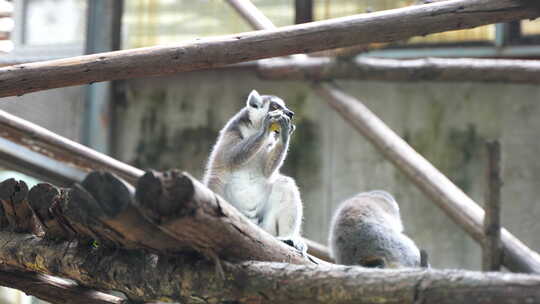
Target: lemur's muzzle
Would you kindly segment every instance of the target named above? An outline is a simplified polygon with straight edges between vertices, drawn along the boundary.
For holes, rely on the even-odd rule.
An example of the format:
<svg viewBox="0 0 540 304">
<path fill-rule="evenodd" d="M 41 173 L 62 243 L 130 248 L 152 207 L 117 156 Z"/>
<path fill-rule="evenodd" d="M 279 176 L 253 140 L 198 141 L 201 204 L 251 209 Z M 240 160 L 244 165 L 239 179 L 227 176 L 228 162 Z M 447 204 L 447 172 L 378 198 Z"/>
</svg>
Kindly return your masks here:
<svg viewBox="0 0 540 304">
<path fill-rule="evenodd" d="M 285 110 L 285 114 L 290 118 L 292 119 L 293 115 L 294 117 L 294 112 L 289 110 Z"/>
</svg>

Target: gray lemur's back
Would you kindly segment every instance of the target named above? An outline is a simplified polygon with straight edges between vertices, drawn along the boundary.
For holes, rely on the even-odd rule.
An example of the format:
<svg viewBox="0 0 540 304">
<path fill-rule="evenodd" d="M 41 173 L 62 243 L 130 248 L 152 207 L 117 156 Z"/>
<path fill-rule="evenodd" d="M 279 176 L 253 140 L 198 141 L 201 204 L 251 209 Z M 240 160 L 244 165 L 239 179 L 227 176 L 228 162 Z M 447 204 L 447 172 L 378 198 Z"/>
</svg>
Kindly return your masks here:
<svg viewBox="0 0 540 304">
<path fill-rule="evenodd" d="M 399 208 L 393 197 L 387 192 L 378 190 L 359 194 L 345 201 L 338 207 L 332 220 L 329 240 L 330 252 L 338 264 L 353 265 L 361 265 L 365 267 L 396 268 L 420 266 L 420 252 L 412 240 L 402 233 L 403 229 L 399 212 Z"/>
</svg>

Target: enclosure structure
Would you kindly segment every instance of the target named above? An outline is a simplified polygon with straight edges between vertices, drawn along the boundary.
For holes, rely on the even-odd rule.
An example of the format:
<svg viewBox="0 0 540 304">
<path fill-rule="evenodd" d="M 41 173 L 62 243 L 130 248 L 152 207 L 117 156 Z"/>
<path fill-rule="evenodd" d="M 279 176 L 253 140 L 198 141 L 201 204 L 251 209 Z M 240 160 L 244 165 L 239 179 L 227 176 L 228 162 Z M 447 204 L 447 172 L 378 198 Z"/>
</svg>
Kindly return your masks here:
<svg viewBox="0 0 540 304">
<path fill-rule="evenodd" d="M 157 73 L 167 73 L 205 67 L 210 67 L 242 60 L 314 50 L 346 46 L 356 43 L 383 41 L 424 33 L 427 27 L 421 23 L 432 24 L 436 20 L 439 27 L 427 30 L 439 31 L 519 18 L 531 18 L 538 15 L 537 7 L 533 3 L 518 1 L 448 1 L 379 14 L 368 14 L 357 19 L 353 18 L 280 30 L 233 36 L 178 46 L 109 53 L 45 63 L 28 64 L 4 68 L 2 82 L 4 96 L 59 86 Z M 362 133 L 369 139 L 428 195 L 472 235 L 478 241 L 484 241 L 482 226 L 483 213 L 477 205 L 396 135 L 359 102 L 335 88 L 325 85 L 316 85 L 316 89 Z M 69 161 L 66 171 L 60 171 L 61 163 L 48 173 L 46 168 L 39 168 L 40 163 L 31 165 L 47 175 L 54 175 L 65 182 L 80 181 L 89 168 L 104 168 L 118 174 L 134 184 L 141 172 L 76 145 L 5 114 L 6 137 L 27 146 L 38 146 L 52 152 L 47 155 L 61 162 Z M 516 271 L 537 272 L 539 268 L 538 256 L 505 230 L 503 230 L 501 239 L 505 249 L 504 260 L 506 266 Z M 194 248 L 216 262 L 225 257 L 229 259 L 250 259 L 231 255 L 221 255 L 209 245 L 202 246 L 189 243 L 178 248 Z M 398 32 L 386 23 L 402 19 L 405 15 L 417 21 L 413 30 Z M 367 38 L 357 33 L 375 29 L 385 29 L 380 38 Z M 254 48 L 245 53 L 241 51 L 233 56 L 224 58 L 221 52 L 230 51 L 243 46 Z M 152 246 L 125 244 L 113 238 L 110 242 L 128 248 L 157 249 Z M 31 168 L 29 164 L 32 160 L 22 158 L 20 153 L 12 153 L 9 157 L 23 163 L 22 167 Z M 97 231 L 88 232 L 88 227 L 83 226 L 75 230 L 74 235 L 100 235 Z M 239 7 L 243 14 L 256 20 L 261 17 L 253 14 L 253 8 Z M 413 302 L 425 294 L 415 287 L 409 291 Z M 323 31 L 330 42 L 324 45 L 317 43 L 321 38 L 318 31 Z M 487 294 L 494 299 L 501 298 L 488 283 Z M 522 296 L 533 299 L 539 295 L 519 290 Z M 135 298 L 144 296 L 119 287 L 115 286 Z M 290 46 L 296 38 L 294 33 L 301 33 L 304 39 Z M 320 292 L 324 295 L 333 295 L 336 301 L 340 301 L 338 295 L 330 291 Z M 81 218 L 73 220 L 67 217 L 71 227 L 78 222 L 85 222 Z M 452 273 L 441 273 L 443 280 L 452 280 Z M 62 214 L 55 214 L 54 220 L 62 222 L 66 220 Z M 190 61 L 187 65 L 170 65 L 169 59 L 179 63 Z M 46 81 L 37 79 L 44 73 L 52 76 Z M 462 14 L 457 25 L 451 14 Z M 280 46 L 274 39 L 285 37 L 290 40 L 278 39 L 286 48 Z M 185 241 L 186 236 L 175 235 L 176 240 Z M 374 298 L 368 288 L 361 293 Z M 419 282 L 411 278 L 413 286 L 421 286 Z M 35 270 L 48 271 L 44 264 Z M 271 27 L 267 21 L 256 26 Z M 11 84 L 21 82 L 26 85 L 16 87 Z M 310 59 L 303 57 L 293 59 L 301 61 Z M 342 30 L 345 22 L 350 31 Z M 200 56 L 200 62 L 189 54 Z M 428 272 L 427 280 L 436 272 Z M 267 295 L 269 301 L 277 298 Z M 107 222 L 106 226 L 113 227 L 113 223 Z M 331 301 L 321 297 L 318 301 Z M 90 193 L 96 197 L 100 192 Z M 350 294 L 345 292 L 344 297 L 348 298 Z M 131 62 L 141 62 L 135 66 Z M 534 276 L 524 278 L 534 280 Z M 515 282 L 522 278 L 514 277 Z M 229 268 L 225 267 L 225 276 Z M 393 298 L 397 302 L 403 299 Z M 101 198 L 94 198 L 101 203 Z M 59 238 L 70 238 L 64 235 Z M 108 239 L 104 236 L 97 239 Z M 155 299 L 150 297 L 143 300 Z"/>
</svg>

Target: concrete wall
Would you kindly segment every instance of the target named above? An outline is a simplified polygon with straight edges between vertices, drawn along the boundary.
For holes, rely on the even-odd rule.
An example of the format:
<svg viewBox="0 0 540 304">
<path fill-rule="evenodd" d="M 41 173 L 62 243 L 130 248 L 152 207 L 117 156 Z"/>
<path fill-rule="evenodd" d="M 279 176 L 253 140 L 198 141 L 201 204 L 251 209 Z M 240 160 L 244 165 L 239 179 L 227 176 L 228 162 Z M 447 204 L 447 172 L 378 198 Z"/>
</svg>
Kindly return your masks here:
<svg viewBox="0 0 540 304">
<path fill-rule="evenodd" d="M 0 109 L 39 125 L 65 137 L 77 141 L 81 141 L 84 106 L 84 86 L 75 86 L 38 92 L 24 95 L 19 97 L 10 97 L 2 98 L 0 105 Z"/>
<path fill-rule="evenodd" d="M 358 192 L 375 189 L 385 189 L 394 194 L 401 207 L 406 231 L 416 242 L 430 254 L 431 264 L 436 267 L 478 269 L 480 264 L 480 248 L 436 207 L 429 201 L 396 169 L 387 161 L 362 137 L 351 128 L 302 82 L 267 82 L 259 80 L 251 71 L 224 70 L 191 73 L 165 78 L 138 79 L 126 82 L 126 100 L 117 103 L 116 156 L 143 168 L 165 169 L 174 167 L 186 170 L 200 178 L 205 161 L 219 131 L 228 119 L 244 105 L 244 100 L 251 89 L 257 89 L 260 93 L 277 95 L 283 98 L 297 114 L 295 118 L 297 127 L 283 172 L 297 178 L 305 205 L 304 234 L 314 240 L 325 242 L 331 215 L 339 202 Z M 388 83 L 347 81 L 340 83 L 346 91 L 362 100 L 391 127 L 475 200 L 481 204 L 484 190 L 484 140 L 499 138 L 502 145 L 504 182 L 503 193 L 503 223 L 512 232 L 535 250 L 540 250 L 540 224 L 537 218 L 540 214 L 540 162 L 536 160 L 540 152 L 539 132 L 540 128 L 540 87 L 518 85 L 454 83 Z"/>
</svg>

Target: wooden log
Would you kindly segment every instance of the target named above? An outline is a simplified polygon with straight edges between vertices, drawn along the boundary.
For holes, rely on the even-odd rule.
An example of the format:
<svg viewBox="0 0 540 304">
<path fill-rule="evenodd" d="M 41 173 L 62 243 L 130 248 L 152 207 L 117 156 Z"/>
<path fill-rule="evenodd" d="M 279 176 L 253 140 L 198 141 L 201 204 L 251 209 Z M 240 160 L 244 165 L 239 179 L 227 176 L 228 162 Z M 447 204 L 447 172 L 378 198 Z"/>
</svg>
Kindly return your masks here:
<svg viewBox="0 0 540 304">
<path fill-rule="evenodd" d="M 103 53 L 64 59 L 32 63 L 0 68 L 0 97 L 19 95 L 42 90 L 112 80 L 161 75 L 223 66 L 229 64 L 258 59 L 331 49 L 375 42 L 387 42 L 401 40 L 420 35 L 476 27 L 482 25 L 536 17 L 540 16 L 540 8 L 537 1 L 527 0 L 452 0 L 327 20 L 285 27 L 279 29 L 200 39 L 175 45 L 159 46 Z"/>
<path fill-rule="evenodd" d="M 322 96 L 324 100 L 358 131 L 370 141 L 381 153 L 397 167 L 420 189 L 452 219 L 479 243 L 483 243 L 484 235 L 482 225 L 485 211 L 446 177 L 395 133 L 362 103 L 354 97 L 345 94 L 330 84 L 315 85 L 315 90 Z M 508 269 L 517 272 L 540 273 L 540 256 L 525 245 L 505 229 L 501 229 L 501 236 L 504 253 L 503 263 Z"/>
<path fill-rule="evenodd" d="M 160 301 L 190 303 L 282 303 L 286 304 L 319 303 L 335 304 L 370 303 L 408 304 L 419 303 L 448 304 L 452 303 L 479 304 L 536 303 L 540 301 L 540 276 L 519 274 L 484 273 L 467 271 L 411 269 L 401 270 L 375 270 L 352 266 L 326 265 L 312 266 L 262 262 L 246 262 L 238 264 L 223 263 L 226 276 L 222 280 L 216 275 L 213 264 L 203 259 L 180 254 L 175 258 L 158 257 L 143 253 L 117 254 L 92 250 L 59 242 L 52 242 L 26 235 L 0 231 L 0 243 L 6 244 L 0 248 L 0 260 L 3 264 L 31 271 L 35 270 L 52 275 L 69 277 L 83 285 L 106 290 L 114 289 L 122 292 L 135 301 Z"/>
<path fill-rule="evenodd" d="M 128 304 L 129 301 L 115 296 L 80 286 L 74 283 L 59 278 L 55 278 L 47 275 L 13 269 L 2 269 L 0 272 L 0 285 L 21 290 L 28 294 L 53 304 L 57 303 L 100 304 Z"/>
<path fill-rule="evenodd" d="M 90 173 L 82 183 L 82 187 L 75 187 L 71 189 L 69 199 L 63 202 L 63 208 L 66 217 L 73 223 L 81 223 L 92 231 L 90 235 L 99 240 L 116 244 L 124 248 L 132 248 L 145 249 L 164 254 L 174 254 L 180 251 L 189 251 L 190 249 L 181 242 L 163 232 L 158 226 L 151 223 L 141 214 L 134 201 L 134 190 L 111 173 L 99 171 Z"/>
<path fill-rule="evenodd" d="M 315 81 L 337 79 L 352 79 L 374 81 L 441 81 L 464 82 L 527 83 L 536 84 L 540 83 L 540 62 L 535 60 L 493 59 L 469 58 L 434 58 L 408 59 L 404 60 L 366 57 L 360 57 L 353 60 L 347 60 L 323 57 L 311 57 L 300 60 L 293 58 L 283 58 L 259 61 L 257 72 L 260 78 L 268 80 L 310 80 Z"/>
<path fill-rule="evenodd" d="M 486 143 L 486 148 L 488 159 L 486 169 L 486 180 L 487 184 L 485 196 L 485 213 L 483 225 L 483 229 L 485 237 L 482 246 L 482 269 L 485 271 L 499 271 L 502 259 L 501 236 L 501 231 L 500 216 L 501 204 L 500 200 L 502 183 L 500 169 L 500 145 L 498 141 L 494 141 Z"/>
<path fill-rule="evenodd" d="M 59 203 L 64 197 L 61 189 L 46 183 L 40 183 L 33 187 L 28 194 L 28 198 L 29 204 L 40 223 L 45 234 L 45 238 L 53 239 L 70 240 L 74 238 L 77 233 L 75 230 L 60 217 Z"/>
<path fill-rule="evenodd" d="M 281 262 L 296 264 L 315 264 L 311 260 L 301 255 L 298 251 L 278 240 L 254 224 L 241 214 L 238 210 L 186 173 L 174 170 L 162 173 L 150 171 L 138 180 L 136 196 L 145 215 L 163 230 L 188 247 L 194 248 L 208 257 L 214 259 L 218 258 L 230 261 L 240 261 L 251 260 Z"/>
<path fill-rule="evenodd" d="M 11 178 L 0 182 L 0 202 L 4 212 L 4 216 L 12 230 L 16 232 L 22 232 L 33 233 L 38 235 L 42 234 L 40 224 L 35 217 L 31 207 L 30 206 L 27 199 L 28 193 L 28 187 L 24 181 L 17 181 Z"/>
</svg>

